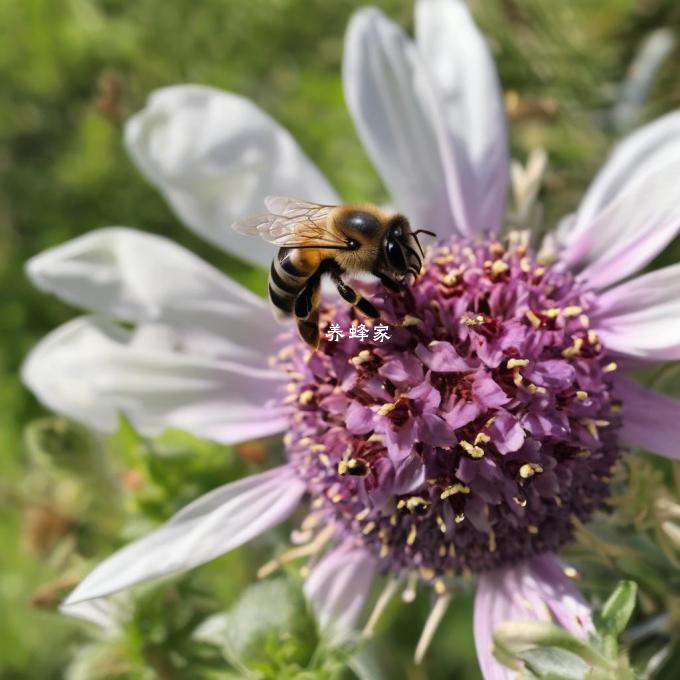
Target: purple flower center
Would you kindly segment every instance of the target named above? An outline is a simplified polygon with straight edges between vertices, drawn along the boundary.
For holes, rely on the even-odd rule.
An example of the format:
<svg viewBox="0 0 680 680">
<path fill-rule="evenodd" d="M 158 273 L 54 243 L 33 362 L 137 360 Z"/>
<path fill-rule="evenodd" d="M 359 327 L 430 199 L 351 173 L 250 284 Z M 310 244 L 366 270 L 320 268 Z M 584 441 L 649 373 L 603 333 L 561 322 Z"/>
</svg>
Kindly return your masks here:
<svg viewBox="0 0 680 680">
<path fill-rule="evenodd" d="M 361 542 L 392 572 L 418 572 L 423 580 L 440 587 L 446 577 L 494 568 L 535 554 L 554 550 L 570 538 L 575 517 L 584 522 L 607 499 L 611 468 L 618 458 L 619 407 L 612 393 L 611 373 L 615 368 L 589 324 L 588 313 L 594 299 L 571 274 L 538 263 L 518 233 L 506 243 L 461 241 L 441 244 L 430 252 L 419 279 L 398 295 L 376 285 L 365 293 L 381 311 L 381 323 L 389 326 L 390 339 L 349 338 L 351 324 L 372 324 L 341 300 L 322 309 L 322 346 L 314 353 L 290 333 L 276 361 L 290 376 L 281 401 L 291 409 L 291 425 L 285 440 L 289 459 L 306 482 L 316 519 L 336 527 L 336 538 Z M 332 341 L 323 337 L 331 323 L 345 330 L 345 336 Z"/>
</svg>

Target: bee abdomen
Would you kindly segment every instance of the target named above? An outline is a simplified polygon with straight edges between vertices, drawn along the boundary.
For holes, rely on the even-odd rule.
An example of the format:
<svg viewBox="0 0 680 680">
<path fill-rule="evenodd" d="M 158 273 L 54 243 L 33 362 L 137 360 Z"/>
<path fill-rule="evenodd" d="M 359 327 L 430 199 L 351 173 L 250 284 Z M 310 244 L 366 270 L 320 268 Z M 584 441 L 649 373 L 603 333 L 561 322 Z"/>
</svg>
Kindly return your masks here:
<svg viewBox="0 0 680 680">
<path fill-rule="evenodd" d="M 292 315 L 295 303 L 295 298 L 306 284 L 308 279 L 291 261 L 288 253 L 285 249 L 281 249 L 272 263 L 269 276 L 269 298 L 278 317 L 286 317 Z"/>
</svg>

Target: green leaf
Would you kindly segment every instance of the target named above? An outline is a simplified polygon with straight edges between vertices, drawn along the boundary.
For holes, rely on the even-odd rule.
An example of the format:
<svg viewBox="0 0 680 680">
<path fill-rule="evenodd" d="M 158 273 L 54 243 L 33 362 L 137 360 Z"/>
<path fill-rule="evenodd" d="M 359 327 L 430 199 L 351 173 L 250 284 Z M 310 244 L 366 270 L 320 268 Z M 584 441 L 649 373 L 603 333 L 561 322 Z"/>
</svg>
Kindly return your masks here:
<svg viewBox="0 0 680 680">
<path fill-rule="evenodd" d="M 602 634 L 617 638 L 625 629 L 634 611 L 637 591 L 637 584 L 632 581 L 620 581 L 617 587 L 606 602 L 599 615 L 599 619 L 598 628 Z"/>
<path fill-rule="evenodd" d="M 563 649 L 548 647 L 540 647 L 517 654 L 524 661 L 529 671 L 542 680 L 585 680 L 591 667 L 579 657 L 572 653 Z"/>
<path fill-rule="evenodd" d="M 587 663 L 594 666 L 608 667 L 609 663 L 603 656 L 587 643 L 577 638 L 561 627 L 549 622 L 529 620 L 511 621 L 503 623 L 497 627 L 494 634 L 495 653 L 502 662 L 504 656 L 508 655 L 520 658 L 523 653 L 538 648 L 555 648 L 575 655 Z"/>
<path fill-rule="evenodd" d="M 246 590 L 236 604 L 229 612 L 210 617 L 198 628 L 193 637 L 223 647 L 228 657 L 241 660 L 268 634 L 286 632 L 292 625 L 297 613 L 296 603 L 291 587 L 283 578 L 255 583 Z"/>
</svg>

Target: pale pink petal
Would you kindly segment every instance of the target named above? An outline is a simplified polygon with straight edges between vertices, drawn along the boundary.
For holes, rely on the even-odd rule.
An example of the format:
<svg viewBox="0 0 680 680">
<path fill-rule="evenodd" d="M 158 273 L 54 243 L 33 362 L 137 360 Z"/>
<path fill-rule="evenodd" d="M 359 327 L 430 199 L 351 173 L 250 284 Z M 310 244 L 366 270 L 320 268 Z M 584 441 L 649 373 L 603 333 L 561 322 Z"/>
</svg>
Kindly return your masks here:
<svg viewBox="0 0 680 680">
<path fill-rule="evenodd" d="M 623 424 L 620 434 L 622 442 L 630 446 L 637 447 L 674 459 L 680 458 L 680 401 L 645 388 L 633 380 L 619 376 L 616 381 L 616 396 L 621 399 Z"/>
<path fill-rule="evenodd" d="M 680 265 L 676 264 L 633 279 L 598 296 L 598 307 L 593 325 L 607 349 L 623 354 L 655 361 L 675 360 L 680 359 Z"/>
<path fill-rule="evenodd" d="M 96 567 L 77 587 L 66 600 L 62 608 L 65 613 L 71 613 L 71 607 L 84 601 L 97 600 L 127 589 L 146 581 L 191 569 L 240 546 L 285 520 L 295 509 L 305 491 L 305 486 L 290 466 L 286 465 L 218 488 L 196 500 L 180 511 L 165 524 L 141 539 L 123 548 Z M 82 609 L 73 609 L 74 615 L 82 614 Z"/>
<path fill-rule="evenodd" d="M 418 0 L 415 11 L 416 43 L 425 63 L 433 77 L 444 106 L 445 117 L 454 147 L 454 161 L 458 167 L 458 175 L 469 175 L 475 179 L 467 188 L 471 194 L 464 196 L 473 229 L 481 231 L 498 231 L 503 224 L 509 167 L 505 111 L 499 82 L 494 61 L 484 38 L 477 28 L 465 2 L 461 0 Z"/>
<path fill-rule="evenodd" d="M 329 552 L 313 568 L 304 585 L 304 592 L 312 607 L 319 622 L 320 629 L 328 641 L 333 645 L 342 644 L 350 637 L 367 600 L 376 571 L 376 563 L 367 551 L 346 545 L 342 545 Z"/>
<path fill-rule="evenodd" d="M 493 635 L 496 628 L 503 622 L 526 619 L 550 621 L 554 620 L 573 634 L 583 638 L 594 631 L 590 610 L 576 586 L 564 573 L 564 566 L 555 555 L 545 554 L 519 563 L 513 566 L 482 573 L 479 580 L 474 609 L 474 633 L 478 659 L 485 680 L 510 680 L 516 677 L 515 673 L 498 662 L 493 655 Z"/>
<path fill-rule="evenodd" d="M 597 182 L 597 190 L 590 196 L 582 213 L 577 213 L 571 233 L 567 236 L 565 249 L 560 257 L 561 261 L 574 270 L 595 289 L 604 288 L 628 276 L 648 264 L 675 236 L 680 228 L 680 198 L 677 191 L 677 178 L 680 174 L 680 142 L 667 140 L 676 136 L 676 131 L 680 126 L 680 114 L 666 117 L 637 133 L 628 142 L 624 142 L 608 170 Z"/>
<path fill-rule="evenodd" d="M 457 196 L 450 196 L 447 184 L 455 171 L 451 155 L 452 147 L 446 127 L 442 106 L 434 91 L 432 80 L 422 63 L 415 46 L 402 29 L 373 7 L 359 10 L 352 18 L 346 34 L 343 64 L 343 79 L 346 101 L 360 137 L 392 196 L 394 206 L 412 220 L 415 226 L 433 230 L 441 237 L 452 234 L 455 228 L 467 233 L 471 225 L 463 198 L 467 193 L 459 186 Z"/>
<path fill-rule="evenodd" d="M 570 231 L 571 240 L 588 229 L 590 224 L 600 211 L 613 201 L 617 196 L 621 195 L 635 182 L 637 177 L 657 167 L 665 157 L 680 156 L 680 112 L 673 112 L 641 127 L 625 138 L 615 147 L 611 155 L 591 183 L 580 204 Z"/>
<path fill-rule="evenodd" d="M 340 202 L 332 187 L 287 131 L 248 99 L 213 88 L 199 85 L 181 85 L 156 90 L 150 96 L 146 107 L 126 122 L 125 139 L 130 155 L 144 175 L 161 191 L 180 218 L 200 235 L 249 261 L 268 266 L 275 252 L 275 248 L 261 240 L 235 233 L 230 226 L 237 219 L 262 211 L 264 198 L 270 194 L 281 194 L 318 202 L 335 204 Z"/>
<path fill-rule="evenodd" d="M 184 354 L 174 345 L 172 332 L 167 329 L 144 327 L 133 333 L 110 322 L 85 317 L 77 319 L 53 331 L 36 346 L 25 361 L 22 372 L 24 382 L 46 406 L 97 429 L 111 431 L 117 427 L 119 413 L 125 414 L 139 431 L 145 434 L 155 434 L 169 427 L 181 427 L 199 436 L 229 443 L 282 431 L 287 425 L 287 420 L 279 409 L 264 410 L 267 400 L 275 396 L 277 384 L 284 378 L 279 372 L 250 368 L 233 362 Z"/>
<path fill-rule="evenodd" d="M 262 368 L 274 350 L 273 340 L 279 329 L 265 301 L 175 243 L 165 238 L 121 227 L 112 227 L 91 232 L 43 252 L 31 259 L 27 265 L 28 275 L 39 288 L 54 293 L 69 303 L 134 323 L 161 323 L 191 332 L 195 338 L 201 332 L 219 344 L 221 357 Z"/>
</svg>

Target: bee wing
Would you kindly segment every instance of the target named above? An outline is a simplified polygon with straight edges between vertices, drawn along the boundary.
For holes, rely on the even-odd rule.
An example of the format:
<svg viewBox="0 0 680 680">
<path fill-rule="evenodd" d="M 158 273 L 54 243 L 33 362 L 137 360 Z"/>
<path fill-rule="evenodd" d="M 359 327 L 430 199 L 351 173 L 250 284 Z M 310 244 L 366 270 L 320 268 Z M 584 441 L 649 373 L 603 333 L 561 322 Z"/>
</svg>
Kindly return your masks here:
<svg viewBox="0 0 680 680">
<path fill-rule="evenodd" d="M 260 236 L 265 240 L 281 247 L 345 247 L 347 243 L 326 227 L 326 219 L 335 206 L 318 204 L 285 197 L 267 196 L 265 202 L 268 212 L 248 217 L 234 224 L 233 228 L 240 233 Z"/>
</svg>

